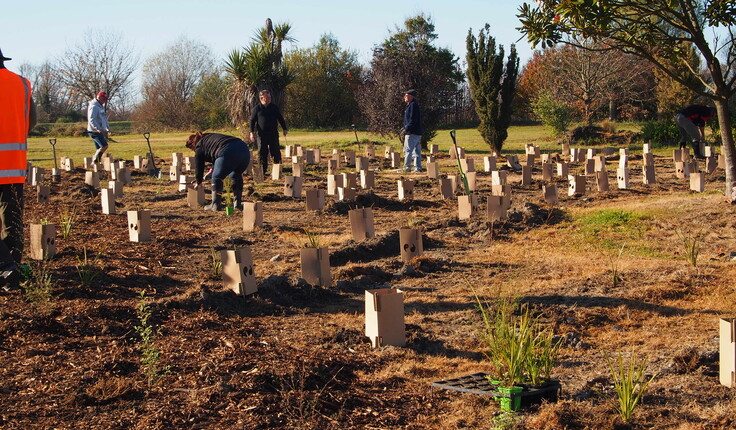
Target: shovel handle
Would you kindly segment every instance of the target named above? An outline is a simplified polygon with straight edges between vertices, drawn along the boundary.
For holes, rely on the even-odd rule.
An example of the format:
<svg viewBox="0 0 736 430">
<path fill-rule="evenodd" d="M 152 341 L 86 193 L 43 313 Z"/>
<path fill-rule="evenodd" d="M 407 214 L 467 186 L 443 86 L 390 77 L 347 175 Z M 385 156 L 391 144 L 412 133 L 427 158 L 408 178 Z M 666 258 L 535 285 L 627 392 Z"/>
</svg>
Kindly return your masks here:
<svg viewBox="0 0 736 430">
<path fill-rule="evenodd" d="M 453 144 L 457 145 L 456 144 L 456 132 L 453 128 L 451 131 L 450 129 L 450 135 L 453 141 Z"/>
<path fill-rule="evenodd" d="M 53 146 L 55 146 L 57 139 L 55 138 L 49 138 L 49 143 Z"/>
<path fill-rule="evenodd" d="M 146 140 L 149 140 L 150 134 L 150 132 L 146 132 L 148 131 L 144 132 L 143 131 L 143 135 Z"/>
</svg>

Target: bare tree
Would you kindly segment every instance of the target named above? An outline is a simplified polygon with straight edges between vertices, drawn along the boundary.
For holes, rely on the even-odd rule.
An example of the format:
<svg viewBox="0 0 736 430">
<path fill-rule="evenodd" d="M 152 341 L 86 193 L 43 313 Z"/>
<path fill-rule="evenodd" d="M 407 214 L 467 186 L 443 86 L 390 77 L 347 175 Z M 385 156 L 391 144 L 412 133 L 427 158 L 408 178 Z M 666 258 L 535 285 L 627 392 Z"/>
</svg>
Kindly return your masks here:
<svg viewBox="0 0 736 430">
<path fill-rule="evenodd" d="M 139 58 L 131 47 L 124 42 L 120 34 L 98 31 L 88 31 L 85 35 L 83 41 L 67 51 L 58 61 L 60 78 L 69 92 L 70 99 L 80 104 L 95 97 L 98 91 L 105 91 L 108 95 L 112 105 L 117 104 L 116 100 L 128 95 L 127 88 L 132 80 L 132 75 L 138 66 Z"/>
<path fill-rule="evenodd" d="M 141 106 L 142 119 L 155 122 L 168 127 L 181 128 L 191 126 L 194 120 L 191 102 L 197 86 L 205 77 L 212 74 L 215 70 L 215 61 L 209 47 L 201 43 L 182 37 L 163 51 L 149 58 L 143 66 L 143 102 Z"/>
<path fill-rule="evenodd" d="M 631 100 L 640 101 L 647 95 L 652 99 L 654 86 L 654 82 L 650 67 L 630 54 L 623 54 L 608 48 L 605 44 L 584 41 L 576 43 L 586 48 L 569 45 L 559 47 L 553 60 L 551 67 L 555 81 L 555 93 L 581 109 L 584 119 L 588 124 L 592 123 L 594 114 L 605 106 Z M 643 86 L 641 79 L 645 81 Z"/>
</svg>

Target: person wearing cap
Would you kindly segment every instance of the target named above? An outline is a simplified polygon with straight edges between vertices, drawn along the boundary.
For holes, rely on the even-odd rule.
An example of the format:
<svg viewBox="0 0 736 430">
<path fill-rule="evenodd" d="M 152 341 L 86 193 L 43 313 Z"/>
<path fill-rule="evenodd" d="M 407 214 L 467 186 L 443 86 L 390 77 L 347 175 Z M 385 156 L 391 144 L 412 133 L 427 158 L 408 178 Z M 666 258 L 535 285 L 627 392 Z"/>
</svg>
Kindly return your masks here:
<svg viewBox="0 0 736 430">
<path fill-rule="evenodd" d="M 706 123 L 715 113 L 715 109 L 707 106 L 699 105 L 691 105 L 684 108 L 677 113 L 675 117 L 676 122 L 680 131 L 680 148 L 686 148 L 686 143 L 688 136 L 692 140 L 693 154 L 696 159 L 701 159 L 705 157 L 700 153 L 700 145 L 704 140 L 704 128 Z"/>
<path fill-rule="evenodd" d="M 110 131 L 105 109 L 103 105 L 108 101 L 108 95 L 103 91 L 99 91 L 95 98 L 89 101 L 88 105 L 87 116 L 88 120 L 87 129 L 88 135 L 92 138 L 95 145 L 96 151 L 93 157 L 93 162 L 98 164 L 102 155 L 108 148 L 108 144 L 106 136 Z"/>
<path fill-rule="evenodd" d="M 0 287 L 6 290 L 19 288 L 21 258 L 23 253 L 23 186 L 26 179 L 27 159 L 27 136 L 36 122 L 36 111 L 32 96 L 32 88 L 29 80 L 6 69 L 4 62 L 12 59 L 4 56 L 0 49 Z"/>
<path fill-rule="evenodd" d="M 421 124 L 421 114 L 418 102 L 416 100 L 417 92 L 413 89 L 409 89 L 404 94 L 404 101 L 407 105 L 404 112 L 404 119 L 403 126 L 405 159 L 404 162 L 404 171 L 408 172 L 411 168 L 412 160 L 414 165 L 413 172 L 422 172 L 421 159 L 421 136 L 423 131 Z"/>
<path fill-rule="evenodd" d="M 278 124 L 281 125 L 284 136 L 286 136 L 288 132 L 285 121 L 279 109 L 275 104 L 271 103 L 271 96 L 269 90 L 262 90 L 259 94 L 260 103 L 253 109 L 253 113 L 250 122 L 250 142 L 254 142 L 258 138 L 259 148 L 259 157 L 264 174 L 266 176 L 269 153 L 275 164 L 281 164 L 281 156 L 278 129 Z"/>
</svg>

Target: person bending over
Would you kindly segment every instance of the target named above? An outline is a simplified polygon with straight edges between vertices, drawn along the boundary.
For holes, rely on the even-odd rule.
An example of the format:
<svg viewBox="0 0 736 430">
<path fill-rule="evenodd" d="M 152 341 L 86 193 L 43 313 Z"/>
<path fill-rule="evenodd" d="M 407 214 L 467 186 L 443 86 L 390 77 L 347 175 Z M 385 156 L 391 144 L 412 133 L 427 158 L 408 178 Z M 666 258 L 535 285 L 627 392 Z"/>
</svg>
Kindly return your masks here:
<svg viewBox="0 0 736 430">
<path fill-rule="evenodd" d="M 700 151 L 700 145 L 704 140 L 704 128 L 707 121 L 714 115 L 715 111 L 713 108 L 701 105 L 691 105 L 682 109 L 676 114 L 675 119 L 680 131 L 680 148 L 686 148 L 686 143 L 688 136 L 692 141 L 693 152 L 696 159 L 704 158 Z"/>
<path fill-rule="evenodd" d="M 251 158 L 249 150 L 245 142 L 238 138 L 227 135 L 215 133 L 204 133 L 198 132 L 189 136 L 185 146 L 195 152 L 195 188 L 202 184 L 205 171 L 205 162 L 213 163 L 211 180 L 212 186 L 212 204 L 204 206 L 205 210 L 217 211 L 222 210 L 223 179 L 228 175 L 232 181 L 232 188 L 235 208 L 242 209 L 243 174 L 247 168 Z"/>
</svg>

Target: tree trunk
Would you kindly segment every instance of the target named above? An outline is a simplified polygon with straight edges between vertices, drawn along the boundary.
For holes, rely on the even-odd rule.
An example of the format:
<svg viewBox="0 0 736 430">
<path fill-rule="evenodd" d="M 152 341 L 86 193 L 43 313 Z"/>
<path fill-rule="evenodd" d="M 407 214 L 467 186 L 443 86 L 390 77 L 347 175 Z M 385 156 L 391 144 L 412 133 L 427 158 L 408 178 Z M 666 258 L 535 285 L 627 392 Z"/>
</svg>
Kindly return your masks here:
<svg viewBox="0 0 736 430">
<path fill-rule="evenodd" d="M 722 145 L 722 152 L 725 162 L 725 183 L 726 187 L 725 194 L 728 199 L 732 199 L 736 196 L 733 191 L 736 179 L 736 161 L 734 158 L 736 155 L 736 148 L 734 144 L 733 131 L 731 126 L 729 109 L 727 99 L 721 98 L 714 100 L 717 111 Z"/>
</svg>

